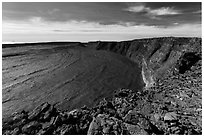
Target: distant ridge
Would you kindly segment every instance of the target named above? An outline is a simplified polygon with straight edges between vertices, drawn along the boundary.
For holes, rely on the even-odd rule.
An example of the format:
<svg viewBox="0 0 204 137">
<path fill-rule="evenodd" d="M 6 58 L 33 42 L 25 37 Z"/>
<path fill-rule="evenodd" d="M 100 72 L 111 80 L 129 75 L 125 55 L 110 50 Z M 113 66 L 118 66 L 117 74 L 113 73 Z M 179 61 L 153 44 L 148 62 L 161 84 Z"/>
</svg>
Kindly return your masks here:
<svg viewBox="0 0 204 137">
<path fill-rule="evenodd" d="M 53 45 L 58 45 L 73 44 L 80 44 L 80 42 L 33 42 L 29 43 L 12 43 L 14 44 L 10 43 L 6 44 L 2 44 L 2 48 L 18 47 L 29 46 L 35 46 L 40 44 L 47 45 L 48 45 L 48 44 L 52 46 Z"/>
<path fill-rule="evenodd" d="M 2 48 L 12 47 L 21 46 L 31 46 L 41 44 L 61 44 L 59 45 L 64 44 L 71 44 L 80 43 L 85 45 L 93 43 L 93 44 L 103 42 L 129 42 L 137 40 L 148 40 L 157 39 L 172 38 L 196 38 L 201 39 L 201 37 L 175 37 L 171 36 L 173 37 L 151 37 L 147 38 L 149 37 L 133 39 L 125 40 L 117 41 L 119 40 L 93 40 L 85 42 L 75 41 L 44 41 L 28 42 L 2 42 Z"/>
</svg>

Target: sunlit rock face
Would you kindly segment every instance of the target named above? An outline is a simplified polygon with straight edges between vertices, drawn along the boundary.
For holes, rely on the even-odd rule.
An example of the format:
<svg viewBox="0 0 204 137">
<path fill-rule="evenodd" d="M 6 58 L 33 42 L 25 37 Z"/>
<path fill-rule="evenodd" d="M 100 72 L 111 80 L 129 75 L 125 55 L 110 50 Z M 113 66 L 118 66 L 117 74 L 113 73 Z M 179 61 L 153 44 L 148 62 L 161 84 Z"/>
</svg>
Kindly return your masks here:
<svg viewBox="0 0 204 137">
<path fill-rule="evenodd" d="M 142 68 L 142 74 L 143 80 L 145 84 L 145 88 L 147 89 L 153 86 L 154 86 L 155 82 L 154 78 L 153 73 L 150 68 L 148 68 L 147 64 L 144 58 L 143 57 Z"/>
<path fill-rule="evenodd" d="M 122 88 L 127 88 L 135 90 L 143 89 L 144 84 L 141 73 L 141 70 L 136 63 L 121 55 L 107 51 L 99 51 L 81 46 L 76 44 L 72 46 L 68 45 L 60 46 L 50 46 L 34 45 L 28 46 L 3 48 L 2 62 L 3 66 L 2 71 L 2 106 L 3 118 L 10 115 L 16 111 L 27 110 L 31 110 L 43 102 L 47 102 L 56 105 L 56 107 L 62 110 L 71 110 L 84 105 L 93 106 L 102 98 L 112 96 L 115 89 Z"/>
</svg>

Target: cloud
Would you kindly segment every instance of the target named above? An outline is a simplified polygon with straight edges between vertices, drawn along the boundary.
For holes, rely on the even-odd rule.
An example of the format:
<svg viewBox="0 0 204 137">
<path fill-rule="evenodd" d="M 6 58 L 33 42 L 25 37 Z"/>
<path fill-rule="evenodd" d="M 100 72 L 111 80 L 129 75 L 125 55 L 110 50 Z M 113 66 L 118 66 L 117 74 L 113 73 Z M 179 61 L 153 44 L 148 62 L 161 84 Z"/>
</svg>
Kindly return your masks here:
<svg viewBox="0 0 204 137">
<path fill-rule="evenodd" d="M 28 19 L 30 20 L 29 21 L 34 24 L 37 23 L 38 24 L 43 22 L 43 18 L 41 17 L 32 17 Z"/>
<path fill-rule="evenodd" d="M 125 10 L 130 12 L 134 12 L 137 13 L 146 11 L 151 10 L 149 8 L 144 6 L 145 5 L 141 5 L 137 6 L 131 6 L 123 10 Z"/>
<path fill-rule="evenodd" d="M 162 7 L 162 8 L 151 10 L 149 10 L 149 13 L 156 16 L 165 15 L 171 15 L 182 14 L 176 10 L 172 9 L 174 8 L 166 7 Z"/>
<path fill-rule="evenodd" d="M 201 37 L 201 24 L 178 24 L 167 27 L 163 27 L 142 25 L 133 24 L 129 22 L 117 24 L 105 25 L 98 23 L 100 22 L 78 21 L 74 20 L 65 22 L 51 22 L 45 21 L 39 17 L 35 17 L 25 21 L 3 21 L 2 24 L 3 29 L 2 33 L 4 42 L 7 41 L 49 41 L 62 40 L 79 41 L 102 40 L 120 40 L 118 41 L 132 39 L 149 37 L 180 36 L 187 36 L 189 37 L 194 36 Z"/>
<path fill-rule="evenodd" d="M 174 9 L 171 7 L 163 7 L 155 9 L 151 9 L 150 7 L 146 7 L 145 5 L 141 5 L 137 6 L 131 6 L 123 10 L 136 13 L 140 13 L 143 12 L 151 16 L 155 16 L 168 15 L 172 15 L 181 14 L 181 12 L 178 12 L 180 11 Z"/>
</svg>

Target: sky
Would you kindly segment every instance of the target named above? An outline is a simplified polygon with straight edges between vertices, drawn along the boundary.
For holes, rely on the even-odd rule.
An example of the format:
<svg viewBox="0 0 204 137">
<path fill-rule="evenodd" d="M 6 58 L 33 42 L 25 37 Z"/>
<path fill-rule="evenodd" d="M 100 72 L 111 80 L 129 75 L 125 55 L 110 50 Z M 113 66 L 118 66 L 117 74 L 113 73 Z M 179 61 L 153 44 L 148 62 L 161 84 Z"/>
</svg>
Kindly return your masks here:
<svg viewBox="0 0 204 137">
<path fill-rule="evenodd" d="M 174 36 L 177 37 L 201 37 L 201 2 L 160 2 L 83 2 L 54 2 L 2 2 L 2 38 L 3 42 L 19 42 L 54 41 L 78 41 L 82 42 L 103 40 L 116 41 L 129 40 L 141 38 Z"/>
</svg>

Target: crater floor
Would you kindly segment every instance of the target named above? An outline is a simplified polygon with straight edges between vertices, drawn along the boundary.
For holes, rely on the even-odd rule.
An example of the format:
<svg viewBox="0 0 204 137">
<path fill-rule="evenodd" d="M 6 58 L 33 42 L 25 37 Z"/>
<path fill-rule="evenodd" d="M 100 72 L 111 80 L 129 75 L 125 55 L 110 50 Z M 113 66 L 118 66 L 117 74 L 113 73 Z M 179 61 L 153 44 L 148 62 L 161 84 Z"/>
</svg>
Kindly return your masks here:
<svg viewBox="0 0 204 137">
<path fill-rule="evenodd" d="M 24 110 L 29 111 L 44 102 L 47 102 L 53 105 L 54 104 L 59 110 L 70 110 L 86 105 L 91 107 L 98 102 L 101 98 L 113 96 L 113 90 L 120 88 L 129 88 L 133 90 L 141 89 L 144 85 L 141 74 L 141 69 L 134 63 L 125 57 L 117 54 L 106 51 L 98 51 L 88 48 L 80 46 L 51 46 L 53 47 L 36 45 L 36 46 L 15 47 L 3 48 L 2 61 L 2 106 L 3 118 L 5 118 L 14 112 Z"/>
</svg>

